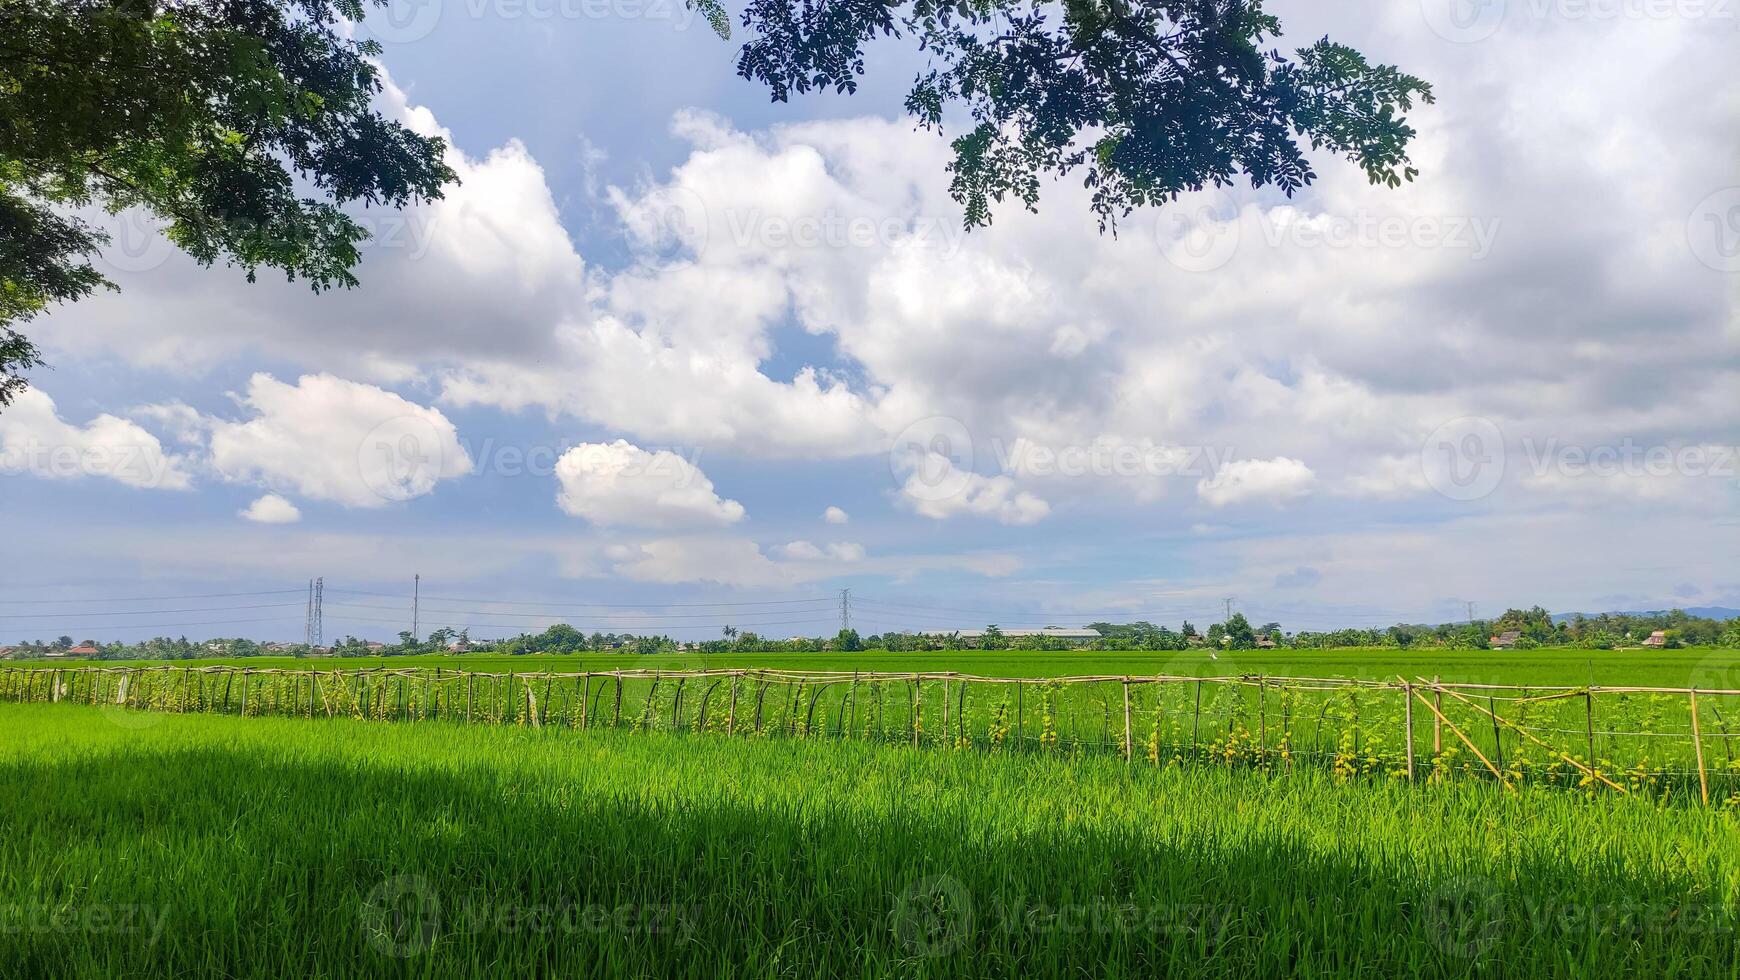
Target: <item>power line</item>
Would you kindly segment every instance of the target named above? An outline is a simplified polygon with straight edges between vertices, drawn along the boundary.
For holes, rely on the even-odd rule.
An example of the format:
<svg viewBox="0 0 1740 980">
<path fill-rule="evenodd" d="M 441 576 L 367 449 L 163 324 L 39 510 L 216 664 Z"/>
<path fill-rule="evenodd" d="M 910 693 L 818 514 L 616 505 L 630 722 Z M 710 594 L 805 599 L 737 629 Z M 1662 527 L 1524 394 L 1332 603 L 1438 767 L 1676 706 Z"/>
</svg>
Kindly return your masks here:
<svg viewBox="0 0 1740 980">
<path fill-rule="evenodd" d="M 821 609 L 809 610 L 805 609 L 771 610 L 738 614 L 732 613 L 680 613 L 634 612 L 587 614 L 587 618 L 596 620 L 625 619 L 697 620 L 705 623 L 717 622 L 725 616 L 735 619 L 750 617 L 826 611 Z M 565 614 L 558 612 L 521 612 L 471 608 L 429 607 L 426 612 L 531 619 L 535 620 L 557 618 Z M 378 610 L 395 610 L 403 607 L 389 605 L 347 602 L 335 602 L 335 608 Z"/>
<path fill-rule="evenodd" d="M 798 599 L 721 602 L 673 603 L 578 602 L 559 600 L 519 600 L 441 596 L 431 595 L 431 601 L 526 606 L 610 608 L 634 607 L 663 609 L 672 608 L 689 608 L 759 606 L 825 603 L 831 604 L 836 600 L 829 596 Z M 381 598 L 403 599 L 403 594 L 334 588 L 335 594 L 358 595 Z"/>
<path fill-rule="evenodd" d="M 0 600 L 0 604 L 24 604 L 28 605 L 49 604 L 140 602 L 163 601 L 177 601 L 199 599 L 245 597 L 292 594 L 300 593 L 302 589 L 282 589 L 251 592 L 195 594 L 172 596 L 138 597 L 97 597 L 62 599 L 22 599 Z"/>
<path fill-rule="evenodd" d="M 581 632 L 600 632 L 642 630 L 687 629 L 703 628 L 706 624 L 688 623 L 579 624 L 557 621 L 551 625 L 568 625 Z M 442 620 L 447 625 L 465 625 L 489 628 L 524 629 L 525 624 L 482 622 L 464 617 Z M 403 623 L 403 621 L 389 618 L 362 616 L 346 613 L 337 613 L 335 619 L 348 622 Z M 831 623 L 832 618 L 807 618 L 803 619 L 757 622 L 748 624 L 759 627 L 813 623 Z"/>
<path fill-rule="evenodd" d="M 292 608 L 303 604 L 296 602 L 274 603 L 152 610 L 134 610 L 103 612 L 58 612 L 23 614 L 8 614 L 0 615 L 0 619 L 10 620 L 19 619 L 36 619 L 62 617 L 85 618 L 102 618 L 147 615 L 172 615 L 184 613 L 221 612 L 257 609 Z"/>
<path fill-rule="evenodd" d="M 292 618 L 282 618 L 269 617 L 265 618 L 214 620 L 179 623 L 99 624 L 102 628 L 111 630 L 134 629 L 182 629 L 194 626 L 271 623 L 292 623 L 297 621 Z M 71 625 L 64 623 L 55 623 L 36 628 L 47 630 L 57 629 Z M 83 628 L 93 628 L 87 625 Z"/>
</svg>

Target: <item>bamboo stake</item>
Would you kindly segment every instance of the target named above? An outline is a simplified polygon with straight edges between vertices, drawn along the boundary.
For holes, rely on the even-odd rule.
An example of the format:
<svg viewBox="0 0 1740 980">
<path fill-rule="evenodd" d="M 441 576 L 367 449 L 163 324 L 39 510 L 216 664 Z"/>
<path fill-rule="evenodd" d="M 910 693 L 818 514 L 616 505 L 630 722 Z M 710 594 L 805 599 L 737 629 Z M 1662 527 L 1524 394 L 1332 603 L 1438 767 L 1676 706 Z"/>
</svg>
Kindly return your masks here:
<svg viewBox="0 0 1740 980">
<path fill-rule="evenodd" d="M 1705 806 L 1709 805 L 1709 791 L 1705 767 L 1697 700 L 1697 690 L 1694 686 L 1689 693 L 1692 728 L 1702 801 Z"/>
<path fill-rule="evenodd" d="M 1402 680 L 1404 707 L 1404 718 L 1407 778 L 1410 783 L 1415 781 L 1414 727 L 1412 689 L 1411 685 L 1407 681 Z"/>
<path fill-rule="evenodd" d="M 855 669 L 851 686 L 848 693 L 848 700 L 850 707 L 850 719 L 843 733 L 844 736 L 849 737 L 855 732 L 857 715 L 855 695 L 859 680 L 858 673 Z"/>
<path fill-rule="evenodd" d="M 1434 757 L 1442 754 L 1442 723 L 1434 717 L 1433 746 Z M 1442 707 L 1442 693 L 1439 687 L 1439 677 L 1435 674 L 1432 682 L 1435 704 L 1441 713 Z"/>
<path fill-rule="evenodd" d="M 1130 680 L 1126 677 L 1122 683 L 1123 695 L 1124 749 L 1124 754 L 1127 764 L 1132 758 L 1131 704 L 1130 702 Z"/>
<path fill-rule="evenodd" d="M 731 677 L 730 701 L 728 710 L 727 737 L 734 735 L 735 710 L 737 701 L 738 689 L 738 682 L 741 677 L 741 672 L 736 672 Z"/>
<path fill-rule="evenodd" d="M 1439 720 L 1453 732 L 1470 750 L 1473 754 L 1483 762 L 1505 788 L 1514 792 L 1514 788 L 1500 771 L 1456 725 L 1449 720 L 1430 702 L 1416 691 L 1412 694 L 1417 698 L 1438 716 Z"/>
<path fill-rule="evenodd" d="M 1579 769 L 1587 775 L 1604 783 L 1622 794 L 1628 793 L 1625 788 L 1591 768 L 1577 761 L 1570 754 L 1557 749 L 1534 735 L 1526 729 L 1501 717 L 1494 715 L 1497 720 L 1520 735 L 1551 752 L 1557 753 L 1557 757 Z M 1480 711 L 1490 713 L 1477 702 L 1453 690 L 1443 689 L 1447 693 Z"/>
<path fill-rule="evenodd" d="M 1195 700 L 1193 712 L 1193 721 L 1191 746 L 1193 754 L 1197 750 L 1200 722 L 1200 711 L 1203 680 L 1197 679 L 1195 683 Z"/>
<path fill-rule="evenodd" d="M 1266 682 L 1263 677 L 1259 677 L 1258 687 L 1259 701 L 1259 762 L 1265 762 L 1267 754 L 1266 725 Z"/>
<path fill-rule="evenodd" d="M 922 680 L 920 675 L 914 674 L 914 694 L 912 718 L 912 733 L 913 745 L 916 749 L 920 745 L 921 718 Z"/>
</svg>

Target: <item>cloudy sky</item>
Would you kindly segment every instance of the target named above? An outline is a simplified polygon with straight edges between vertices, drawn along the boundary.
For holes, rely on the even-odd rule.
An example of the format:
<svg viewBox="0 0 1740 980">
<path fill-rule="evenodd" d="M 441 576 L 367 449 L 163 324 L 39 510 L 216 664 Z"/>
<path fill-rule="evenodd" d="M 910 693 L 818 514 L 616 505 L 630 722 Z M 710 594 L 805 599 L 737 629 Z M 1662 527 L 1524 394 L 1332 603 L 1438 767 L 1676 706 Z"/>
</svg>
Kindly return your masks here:
<svg viewBox="0 0 1740 980">
<path fill-rule="evenodd" d="M 965 233 L 947 190 L 947 144 L 900 113 L 915 63 L 899 43 L 878 48 L 861 92 L 778 105 L 732 73 L 734 51 L 688 11 L 660 0 L 425 0 L 376 25 L 392 81 L 382 109 L 449 140 L 462 184 L 433 206 L 371 213 L 360 289 L 336 295 L 192 264 L 137 215 L 117 216 L 104 269 L 120 287 L 31 325 L 53 366 L 0 420 L 0 503 L 8 519 L 0 636 L 300 635 L 305 581 L 325 577 L 327 635 L 390 636 L 402 627 L 413 574 L 434 597 L 423 619 L 497 635 L 554 621 L 705 636 L 727 621 L 771 635 L 831 633 L 845 588 L 860 630 L 1080 623 L 1095 618 L 1215 621 L 1227 596 L 1248 616 L 1292 629 L 1450 619 L 1536 602 L 1557 610 L 1740 604 L 1740 93 L 1731 80 L 1740 4 L 1426 0 L 1273 4 L 1296 44 L 1327 34 L 1432 81 L 1439 102 L 1415 112 L 1417 182 L 1396 191 L 1372 187 L 1348 164 L 1320 160 L 1320 182 L 1293 198 L 1245 188 L 1194 195 L 1101 235 L 1074 180 L 1046 187 L 1037 215 L 1003 207 L 992 227 Z M 64 599 L 188 597 L 94 608 Z"/>
</svg>

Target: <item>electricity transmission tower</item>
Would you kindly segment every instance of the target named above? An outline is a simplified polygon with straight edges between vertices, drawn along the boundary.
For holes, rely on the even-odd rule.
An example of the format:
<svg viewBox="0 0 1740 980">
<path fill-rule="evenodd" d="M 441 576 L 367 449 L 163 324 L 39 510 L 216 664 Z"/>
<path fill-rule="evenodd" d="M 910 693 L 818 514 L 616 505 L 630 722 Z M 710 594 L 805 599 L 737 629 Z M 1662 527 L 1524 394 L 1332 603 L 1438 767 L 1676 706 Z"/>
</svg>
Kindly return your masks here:
<svg viewBox="0 0 1740 980">
<path fill-rule="evenodd" d="M 850 593 L 849 589 L 840 589 L 840 627 L 842 631 L 850 630 Z"/>
<path fill-rule="evenodd" d="M 323 576 L 310 580 L 308 587 L 305 627 L 305 642 L 311 648 L 321 646 L 323 642 L 323 616 L 322 612 L 323 592 Z"/>
</svg>

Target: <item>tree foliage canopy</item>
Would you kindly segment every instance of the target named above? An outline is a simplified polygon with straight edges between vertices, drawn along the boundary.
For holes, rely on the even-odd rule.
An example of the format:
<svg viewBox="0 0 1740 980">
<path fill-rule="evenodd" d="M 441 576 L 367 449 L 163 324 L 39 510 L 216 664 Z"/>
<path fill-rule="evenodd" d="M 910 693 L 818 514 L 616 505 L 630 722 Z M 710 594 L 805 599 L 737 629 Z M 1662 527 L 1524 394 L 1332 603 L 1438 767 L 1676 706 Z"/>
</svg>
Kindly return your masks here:
<svg viewBox="0 0 1740 980">
<path fill-rule="evenodd" d="M 741 18 L 751 36 L 740 49 L 738 74 L 766 84 L 776 102 L 812 90 L 854 91 L 865 70 L 865 47 L 879 37 L 911 37 L 931 63 L 915 80 L 905 105 L 923 127 L 943 130 L 950 106 L 963 110 L 971 123 L 953 141 L 952 194 L 963 205 L 968 226 L 990 223 L 993 204 L 1011 198 L 1035 209 L 1043 177 L 1082 170 L 1103 230 L 1139 206 L 1166 203 L 1186 191 L 1231 184 L 1241 173 L 1254 186 L 1274 185 L 1289 194 L 1315 179 L 1306 150 L 1326 150 L 1358 164 L 1373 183 L 1395 186 L 1415 175 L 1406 153 L 1414 132 L 1403 113 L 1433 98 L 1429 84 L 1326 38 L 1287 54 L 1275 46 L 1282 24 L 1256 0 L 936 0 L 830 0 L 750 0 Z"/>
<path fill-rule="evenodd" d="M 454 174 L 442 161 L 443 141 L 416 134 L 376 111 L 378 44 L 354 39 L 347 24 L 386 0 L 0 0 L 0 406 L 23 384 L 19 372 L 40 362 L 35 348 L 15 327 L 51 304 L 78 299 L 108 284 L 89 261 L 107 238 L 81 215 L 139 207 L 168 222 L 167 237 L 201 263 L 275 268 L 318 289 L 356 284 L 357 246 L 367 235 L 344 207 L 357 202 L 395 207 L 439 196 Z M 1011 198 L 1034 210 L 1044 179 L 1081 172 L 1103 231 L 1134 209 L 1242 178 L 1291 193 L 1316 178 L 1306 154 L 1322 149 L 1352 161 L 1375 183 L 1393 186 L 1415 176 L 1406 153 L 1414 132 L 1403 114 L 1433 97 L 1427 83 L 1325 38 L 1284 54 L 1279 21 L 1254 0 L 747 0 L 738 19 L 749 34 L 738 55 L 738 74 L 766 85 L 775 101 L 815 90 L 855 91 L 871 41 L 910 38 L 928 60 L 905 101 L 921 128 L 954 130 L 951 190 L 969 227 L 990 224 L 993 205 Z M 730 36 L 731 17 L 721 0 L 688 0 L 721 35 Z"/>
<path fill-rule="evenodd" d="M 417 134 L 378 113 L 372 101 L 381 88 L 375 43 L 352 39 L 342 21 L 362 19 L 362 0 L 0 0 L 0 404 L 22 385 L 16 371 L 37 363 L 36 350 L 14 327 L 49 304 L 81 298 L 107 282 L 89 261 L 107 237 L 79 213 L 140 207 L 167 221 L 167 238 L 204 265 L 222 261 L 243 267 L 251 280 L 262 265 L 322 289 L 356 284 L 357 247 L 367 233 L 342 206 L 356 202 L 394 207 L 437 197 L 454 174 L 442 161 L 443 141 Z"/>
</svg>

